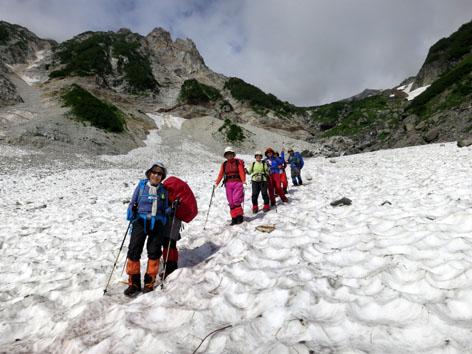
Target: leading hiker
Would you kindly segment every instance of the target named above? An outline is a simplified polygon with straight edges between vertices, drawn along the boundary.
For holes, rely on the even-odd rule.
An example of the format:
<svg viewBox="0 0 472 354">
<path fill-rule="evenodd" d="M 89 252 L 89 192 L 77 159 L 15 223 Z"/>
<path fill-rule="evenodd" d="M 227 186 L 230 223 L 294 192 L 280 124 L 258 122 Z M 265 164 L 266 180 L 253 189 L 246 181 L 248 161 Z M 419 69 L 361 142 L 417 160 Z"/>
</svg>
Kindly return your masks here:
<svg viewBox="0 0 472 354">
<path fill-rule="evenodd" d="M 241 205 L 244 201 L 244 189 L 243 184 L 246 185 L 244 165 L 243 161 L 235 158 L 236 155 L 234 151 L 231 147 L 226 147 L 224 151 L 224 156 L 227 160 L 222 163 L 218 177 L 214 186 L 218 186 L 222 179 L 226 189 L 226 194 L 230 210 L 232 220 L 231 225 L 239 224 L 244 221 L 244 213 Z"/>
<path fill-rule="evenodd" d="M 167 220 L 167 216 L 171 213 L 172 209 L 169 205 L 169 201 L 167 192 L 161 183 L 166 177 L 167 171 L 163 163 L 158 162 L 154 162 L 145 173 L 146 179 L 141 180 L 135 190 L 128 208 L 127 219 L 132 220 L 132 228 L 127 257 L 126 271 L 129 276 L 128 288 L 123 292 L 127 296 L 133 296 L 141 291 L 141 281 L 140 260 L 146 238 L 148 243 L 146 245 L 148 257 L 147 268 L 144 278 L 144 292 L 152 291 L 159 268 L 160 258 L 162 253 L 161 248 L 163 246 L 165 227 Z"/>
</svg>

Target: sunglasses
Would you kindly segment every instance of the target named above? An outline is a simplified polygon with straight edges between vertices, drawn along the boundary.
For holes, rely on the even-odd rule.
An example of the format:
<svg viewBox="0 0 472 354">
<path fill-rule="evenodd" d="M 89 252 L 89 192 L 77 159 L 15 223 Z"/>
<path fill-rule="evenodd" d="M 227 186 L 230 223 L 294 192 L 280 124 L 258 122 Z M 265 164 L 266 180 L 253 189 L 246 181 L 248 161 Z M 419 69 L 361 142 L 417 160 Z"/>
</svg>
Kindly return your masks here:
<svg viewBox="0 0 472 354">
<path fill-rule="evenodd" d="M 153 174 L 160 176 L 163 176 L 163 172 L 157 171 L 155 171 L 151 170 L 150 173 Z"/>
</svg>

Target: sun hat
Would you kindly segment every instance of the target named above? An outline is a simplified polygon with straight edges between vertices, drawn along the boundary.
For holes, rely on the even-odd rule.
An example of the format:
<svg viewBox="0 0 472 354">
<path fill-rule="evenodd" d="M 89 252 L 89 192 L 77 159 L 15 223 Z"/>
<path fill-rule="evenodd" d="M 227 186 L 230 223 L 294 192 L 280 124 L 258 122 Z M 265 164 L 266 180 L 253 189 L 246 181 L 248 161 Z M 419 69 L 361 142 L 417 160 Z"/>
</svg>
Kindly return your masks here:
<svg viewBox="0 0 472 354">
<path fill-rule="evenodd" d="M 234 148 L 232 148 L 228 146 L 228 147 L 225 148 L 224 152 L 224 156 L 228 153 L 232 153 L 236 155 L 233 149 Z"/>
<path fill-rule="evenodd" d="M 256 151 L 255 154 L 256 157 L 258 155 L 263 156 L 262 152 L 260 151 Z"/>
</svg>

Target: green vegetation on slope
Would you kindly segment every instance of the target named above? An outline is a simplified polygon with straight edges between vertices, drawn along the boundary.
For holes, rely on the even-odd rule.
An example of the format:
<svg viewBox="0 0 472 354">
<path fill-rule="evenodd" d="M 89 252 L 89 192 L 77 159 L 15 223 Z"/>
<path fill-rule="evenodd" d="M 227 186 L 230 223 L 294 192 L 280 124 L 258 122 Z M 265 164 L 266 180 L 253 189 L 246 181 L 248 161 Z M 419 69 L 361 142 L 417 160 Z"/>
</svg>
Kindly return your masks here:
<svg viewBox="0 0 472 354">
<path fill-rule="evenodd" d="M 305 110 L 288 103 L 289 102 L 283 102 L 271 93 L 267 94 L 258 88 L 241 80 L 241 79 L 233 77 L 226 81 L 224 88 L 229 90 L 232 96 L 239 101 L 248 102 L 251 108 L 257 113 L 262 114 L 266 113 L 267 109 L 273 110 L 277 114 L 282 117 L 288 117 L 294 114 L 305 115 Z"/>
<path fill-rule="evenodd" d="M 241 127 L 237 125 L 232 123 L 229 119 L 226 119 L 224 123 L 218 130 L 218 131 L 223 132 L 226 136 L 227 140 L 230 142 L 239 142 L 244 141 L 245 137 L 243 131 Z"/>
<path fill-rule="evenodd" d="M 6 45 L 10 37 L 9 34 L 9 32 L 6 25 L 2 23 L 0 23 L 0 45 Z"/>
<path fill-rule="evenodd" d="M 323 137 L 328 137 L 337 135 L 346 136 L 353 136 L 380 124 L 391 129 L 399 123 L 398 118 L 393 114 L 393 110 L 397 109 L 401 104 L 399 100 L 387 98 L 381 95 L 377 95 L 360 100 L 349 102 L 337 102 L 317 107 L 313 107 L 312 119 L 319 121 L 323 131 L 324 129 Z M 388 136 L 384 134 L 379 138 L 384 139 Z"/>
<path fill-rule="evenodd" d="M 80 120 L 89 122 L 96 127 L 110 132 L 114 132 L 118 133 L 124 131 L 124 120 L 121 113 L 118 108 L 108 103 L 103 102 L 78 85 L 74 84 L 63 93 L 62 97 L 65 106 L 70 107 L 72 114 Z"/>
<path fill-rule="evenodd" d="M 468 97 L 472 94 L 472 55 L 469 55 L 459 64 L 452 69 L 443 74 L 440 78 L 433 82 L 429 88 L 420 95 L 413 99 L 407 108 L 408 112 L 418 115 L 420 117 L 427 117 L 438 111 L 447 109 L 458 106 Z"/>
<path fill-rule="evenodd" d="M 59 46 L 56 53 L 62 63 L 66 66 L 62 69 L 51 72 L 50 77 L 62 77 L 70 75 L 85 76 L 97 75 L 102 76 L 108 75 L 113 73 L 111 62 L 111 56 L 118 57 L 118 70 L 119 74 L 124 74 L 124 78 L 134 90 L 139 91 L 147 90 L 158 91 L 158 85 L 154 78 L 150 64 L 147 58 L 139 53 L 139 43 L 134 41 L 128 42 L 124 35 L 106 34 L 94 34 L 89 37 L 81 41 L 74 39 L 67 41 Z"/>
<path fill-rule="evenodd" d="M 207 103 L 211 101 L 215 101 L 223 98 L 219 90 L 213 87 L 203 84 L 199 82 L 195 79 L 188 79 L 182 84 L 179 96 L 180 100 L 188 104 L 194 104 Z"/>
<path fill-rule="evenodd" d="M 137 90 L 146 90 L 157 91 L 158 85 L 152 73 L 152 69 L 148 60 L 138 51 L 139 47 L 139 42 L 127 42 L 123 36 L 120 36 L 118 41 L 113 44 L 113 55 L 119 58 L 118 63 L 119 70 L 122 70 L 125 74 L 125 78 L 129 83 L 133 87 Z"/>
<path fill-rule="evenodd" d="M 472 21 L 461 26 L 458 31 L 457 31 L 447 38 L 444 38 L 440 40 L 430 48 L 428 55 L 425 61 L 425 65 L 438 60 L 447 61 L 453 61 L 459 59 L 468 53 L 470 53 L 472 48 Z"/>
</svg>

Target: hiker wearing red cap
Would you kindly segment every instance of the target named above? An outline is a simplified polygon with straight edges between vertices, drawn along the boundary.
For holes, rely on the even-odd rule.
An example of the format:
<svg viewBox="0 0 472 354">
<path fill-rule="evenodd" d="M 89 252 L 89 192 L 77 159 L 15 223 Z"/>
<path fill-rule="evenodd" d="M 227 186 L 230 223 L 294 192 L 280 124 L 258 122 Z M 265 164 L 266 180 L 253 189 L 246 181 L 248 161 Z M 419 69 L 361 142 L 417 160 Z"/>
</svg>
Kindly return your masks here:
<svg viewBox="0 0 472 354">
<path fill-rule="evenodd" d="M 278 158 L 274 157 L 274 150 L 271 148 L 267 148 L 265 152 L 265 156 L 266 156 L 265 160 L 271 171 L 270 182 L 268 185 L 269 194 L 272 206 L 274 206 L 276 203 L 274 192 L 278 194 L 283 202 L 289 202 L 281 186 L 281 175 L 279 169 L 279 165 L 284 163 L 284 151 L 282 148 L 282 157 Z"/>
</svg>

